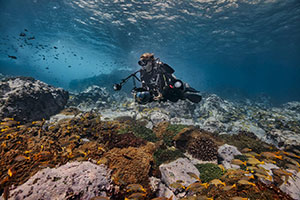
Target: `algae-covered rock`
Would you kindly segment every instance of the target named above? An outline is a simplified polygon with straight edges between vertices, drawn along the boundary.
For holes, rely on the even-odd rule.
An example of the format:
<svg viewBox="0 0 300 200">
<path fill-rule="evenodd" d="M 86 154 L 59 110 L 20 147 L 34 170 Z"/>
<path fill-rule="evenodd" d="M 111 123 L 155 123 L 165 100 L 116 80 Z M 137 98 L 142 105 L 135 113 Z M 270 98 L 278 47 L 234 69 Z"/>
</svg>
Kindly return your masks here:
<svg viewBox="0 0 300 200">
<path fill-rule="evenodd" d="M 150 119 L 154 125 L 158 123 L 163 121 L 167 121 L 169 120 L 169 116 L 167 114 L 157 111 L 155 111 L 150 114 Z"/>
<path fill-rule="evenodd" d="M 181 157 L 185 157 L 183 153 L 178 149 L 173 148 L 163 149 L 160 148 L 155 151 L 154 156 L 155 162 L 157 166 L 161 165 L 163 163 L 172 161 L 177 159 Z"/>
<path fill-rule="evenodd" d="M 242 155 L 240 151 L 234 146 L 226 144 L 224 144 L 218 148 L 218 156 L 223 159 L 222 162 L 223 166 L 227 169 L 232 167 L 230 162 L 233 160 L 236 155 Z"/>
<path fill-rule="evenodd" d="M 239 134 L 229 135 L 226 134 L 220 135 L 220 138 L 224 140 L 227 144 L 232 145 L 238 148 L 238 150 L 243 150 L 241 149 L 248 148 L 253 149 L 256 153 L 260 153 L 265 151 L 269 151 L 271 149 L 269 148 L 276 149 L 275 146 L 268 144 L 258 139 L 253 133 L 249 132 L 240 132 Z"/>
<path fill-rule="evenodd" d="M 18 121 L 25 122 L 37 120 L 46 119 L 62 110 L 66 104 L 69 97 L 68 92 L 60 88 L 56 88 L 38 80 L 28 77 L 17 77 L 13 78 L 8 78 L 1 80 L 0 85 L 0 118 L 11 117 Z"/>
<path fill-rule="evenodd" d="M 174 191 L 177 189 L 171 187 L 170 185 L 175 182 L 179 180 L 184 182 L 182 184 L 187 187 L 188 186 L 196 181 L 197 180 L 186 173 L 190 172 L 193 173 L 199 176 L 199 172 L 195 166 L 186 158 L 181 158 L 169 163 L 160 165 L 159 168 L 161 172 L 162 177 L 161 179 L 168 187 Z"/>
<path fill-rule="evenodd" d="M 204 182 L 208 182 L 214 179 L 218 179 L 223 175 L 223 171 L 222 170 L 218 165 L 211 163 L 206 163 L 204 164 L 197 164 L 196 167 L 199 170 L 200 174 L 200 179 Z"/>
<path fill-rule="evenodd" d="M 49 200 L 72 199 L 89 199 L 95 196 L 107 196 L 110 191 L 111 193 L 112 186 L 110 183 L 110 171 L 104 166 L 100 165 L 96 165 L 89 162 L 71 162 L 56 168 L 51 169 L 47 168 L 40 171 L 33 176 L 25 183 L 11 190 L 9 199 L 40 199 Z"/>
<path fill-rule="evenodd" d="M 289 178 L 287 182 L 287 184 L 282 184 L 280 187 L 281 190 L 286 193 L 290 195 L 293 199 L 297 200 L 300 199 L 300 172 L 290 171 L 288 171 L 293 173 L 293 178 Z"/>
</svg>

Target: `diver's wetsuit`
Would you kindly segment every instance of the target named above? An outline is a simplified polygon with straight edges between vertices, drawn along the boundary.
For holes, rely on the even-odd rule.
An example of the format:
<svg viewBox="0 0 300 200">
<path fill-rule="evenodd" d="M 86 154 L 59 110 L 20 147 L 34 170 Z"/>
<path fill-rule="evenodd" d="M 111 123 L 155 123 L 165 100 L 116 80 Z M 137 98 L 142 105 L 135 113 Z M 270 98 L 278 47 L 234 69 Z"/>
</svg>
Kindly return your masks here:
<svg viewBox="0 0 300 200">
<path fill-rule="evenodd" d="M 135 99 L 140 103 L 147 103 L 153 101 L 165 101 L 170 100 L 168 101 L 176 102 L 180 99 L 185 100 L 186 98 L 195 103 L 199 103 L 202 98 L 200 95 L 196 94 L 198 91 L 192 88 L 187 84 L 176 78 L 173 74 L 175 70 L 167 64 L 160 62 L 156 62 L 152 65 L 143 67 L 140 71 L 140 76 L 142 84 L 142 88 L 135 88 Z"/>
<path fill-rule="evenodd" d="M 140 70 L 140 76 L 142 84 L 142 88 L 146 90 L 154 92 L 154 95 L 157 95 L 158 92 L 163 93 L 164 89 L 168 86 L 168 83 L 172 82 L 177 79 L 171 75 L 176 71 L 167 64 L 160 62 L 155 62 L 154 66 L 153 66 L 149 69 L 144 68 Z"/>
</svg>

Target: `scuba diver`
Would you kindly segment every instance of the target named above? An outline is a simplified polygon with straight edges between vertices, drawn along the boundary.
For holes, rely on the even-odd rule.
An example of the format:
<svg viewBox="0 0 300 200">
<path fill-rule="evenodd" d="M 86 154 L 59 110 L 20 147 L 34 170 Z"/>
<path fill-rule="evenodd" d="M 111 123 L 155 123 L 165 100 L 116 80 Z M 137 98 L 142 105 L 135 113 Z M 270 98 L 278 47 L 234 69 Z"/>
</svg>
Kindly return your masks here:
<svg viewBox="0 0 300 200">
<path fill-rule="evenodd" d="M 161 62 L 159 58 L 154 59 L 154 54 L 148 53 L 142 54 L 138 63 L 142 68 L 121 81 L 121 83 L 113 85 L 115 91 L 121 90 L 123 84 L 125 84 L 129 78 L 134 77 L 134 86 L 135 84 L 135 79 L 142 83 L 140 88 L 135 86 L 132 90 L 135 99 L 138 103 L 143 104 L 154 101 L 159 101 L 159 102 L 168 100 L 172 102 L 176 102 L 180 99 L 184 100 L 187 99 L 194 103 L 198 103 L 201 101 L 202 97 L 198 94 L 199 92 L 182 81 L 176 78 L 173 74 L 176 71 L 166 63 Z M 140 79 L 135 75 L 139 72 L 140 74 Z"/>
</svg>

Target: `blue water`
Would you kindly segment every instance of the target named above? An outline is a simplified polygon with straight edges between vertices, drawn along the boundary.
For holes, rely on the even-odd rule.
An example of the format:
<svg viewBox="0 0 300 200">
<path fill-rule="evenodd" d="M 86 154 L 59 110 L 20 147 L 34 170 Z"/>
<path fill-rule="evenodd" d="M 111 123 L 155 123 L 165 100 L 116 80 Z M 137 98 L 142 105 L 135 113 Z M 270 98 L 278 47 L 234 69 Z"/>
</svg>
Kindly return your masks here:
<svg viewBox="0 0 300 200">
<path fill-rule="evenodd" d="M 171 65 L 176 71 L 175 75 L 203 92 L 216 93 L 222 96 L 236 96 L 254 97 L 258 95 L 265 95 L 270 96 L 277 102 L 300 100 L 300 0 L 191 0 L 187 1 L 169 0 L 22 0 L 0 0 L 0 73 L 8 75 L 20 75 L 31 76 L 50 84 L 68 89 L 71 80 L 87 78 L 110 73 L 116 69 L 134 71 L 138 69 L 137 61 L 140 55 L 145 52 L 152 52 L 163 61 Z M 23 32 L 27 36 L 19 36 Z M 17 59 L 9 58 L 16 55 Z"/>
</svg>

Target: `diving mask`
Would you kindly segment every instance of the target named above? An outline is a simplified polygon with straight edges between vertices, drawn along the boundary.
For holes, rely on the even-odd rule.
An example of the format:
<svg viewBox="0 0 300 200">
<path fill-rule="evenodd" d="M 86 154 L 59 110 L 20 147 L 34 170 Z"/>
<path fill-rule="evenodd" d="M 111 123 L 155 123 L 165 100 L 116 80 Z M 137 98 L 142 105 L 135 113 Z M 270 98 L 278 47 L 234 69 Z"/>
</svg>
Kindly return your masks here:
<svg viewBox="0 0 300 200">
<path fill-rule="evenodd" d="M 138 64 L 141 66 L 146 66 L 149 60 L 141 60 L 137 62 L 139 63 Z"/>
</svg>

